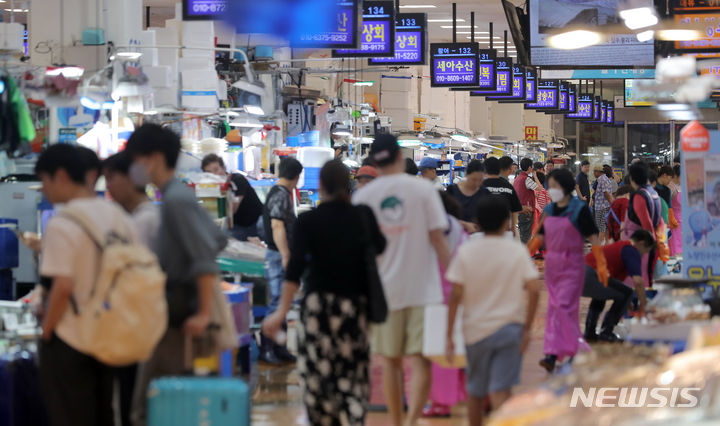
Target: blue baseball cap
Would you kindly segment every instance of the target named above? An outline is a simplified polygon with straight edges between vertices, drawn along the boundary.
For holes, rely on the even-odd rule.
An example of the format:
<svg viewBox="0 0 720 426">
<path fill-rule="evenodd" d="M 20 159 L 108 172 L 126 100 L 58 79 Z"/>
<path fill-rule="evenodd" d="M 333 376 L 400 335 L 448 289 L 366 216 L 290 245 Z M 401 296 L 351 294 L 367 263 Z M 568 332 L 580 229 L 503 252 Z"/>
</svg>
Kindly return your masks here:
<svg viewBox="0 0 720 426">
<path fill-rule="evenodd" d="M 441 161 L 437 159 L 430 157 L 424 157 L 421 161 L 418 167 L 419 170 L 432 169 L 436 169 L 440 167 L 441 163 Z"/>
</svg>

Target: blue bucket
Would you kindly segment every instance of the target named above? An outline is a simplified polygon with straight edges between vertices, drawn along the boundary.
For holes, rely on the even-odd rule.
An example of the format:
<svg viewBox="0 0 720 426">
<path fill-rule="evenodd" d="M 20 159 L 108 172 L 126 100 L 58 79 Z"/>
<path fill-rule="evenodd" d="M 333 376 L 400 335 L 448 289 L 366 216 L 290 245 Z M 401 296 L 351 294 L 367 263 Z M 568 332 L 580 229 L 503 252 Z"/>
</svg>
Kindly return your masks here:
<svg viewBox="0 0 720 426">
<path fill-rule="evenodd" d="M 300 146 L 300 136 L 288 136 L 286 139 L 286 145 L 289 147 L 296 147 Z"/>
<path fill-rule="evenodd" d="M 321 168 L 317 167 L 305 167 L 304 170 L 304 180 L 303 189 L 318 189 L 320 180 L 320 172 Z"/>
</svg>

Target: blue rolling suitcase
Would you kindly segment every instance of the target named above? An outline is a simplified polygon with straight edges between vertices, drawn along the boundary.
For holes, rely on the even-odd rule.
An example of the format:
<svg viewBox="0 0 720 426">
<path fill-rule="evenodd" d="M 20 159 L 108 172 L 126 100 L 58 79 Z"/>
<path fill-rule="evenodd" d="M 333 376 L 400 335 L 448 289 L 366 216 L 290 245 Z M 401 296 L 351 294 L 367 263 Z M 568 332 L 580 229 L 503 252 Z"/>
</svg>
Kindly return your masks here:
<svg viewBox="0 0 720 426">
<path fill-rule="evenodd" d="M 168 377 L 155 380 L 151 383 L 148 393 L 148 426 L 224 426 L 228 425 L 239 426 L 250 425 L 250 396 L 248 384 L 239 379 L 227 378 L 179 377 Z"/>
</svg>

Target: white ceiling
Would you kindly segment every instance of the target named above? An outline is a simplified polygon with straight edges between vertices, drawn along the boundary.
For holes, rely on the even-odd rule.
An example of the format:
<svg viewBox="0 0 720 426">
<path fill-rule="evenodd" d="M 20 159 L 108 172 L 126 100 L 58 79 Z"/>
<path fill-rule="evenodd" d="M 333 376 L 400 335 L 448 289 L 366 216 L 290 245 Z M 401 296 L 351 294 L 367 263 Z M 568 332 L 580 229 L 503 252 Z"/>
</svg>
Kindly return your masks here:
<svg viewBox="0 0 720 426">
<path fill-rule="evenodd" d="M 501 0 L 454 0 L 457 5 L 457 20 L 463 19 L 465 22 L 458 22 L 458 26 L 466 26 L 466 28 L 458 28 L 457 42 L 469 42 L 470 13 L 475 11 L 476 41 L 480 42 L 481 47 L 489 47 L 488 30 L 490 21 L 494 23 L 494 47 L 501 50 L 503 43 L 503 31 L 508 29 L 504 12 L 502 7 Z M 452 15 L 452 6 L 453 0 L 400 0 L 401 12 L 412 13 L 427 13 L 430 20 L 437 19 L 450 19 Z M 429 37 L 431 42 L 452 42 L 452 28 L 442 28 L 443 26 L 452 27 L 452 22 L 437 23 L 432 21 L 429 25 Z M 160 7 L 172 7 L 179 0 L 143 0 L 143 6 Z M 413 9 L 401 8 L 405 5 L 434 5 L 434 8 L 423 8 Z M 510 0 L 516 4 L 522 4 L 522 0 Z M 509 46 L 513 47 L 512 38 L 509 34 Z M 512 57 L 512 47 L 510 51 Z"/>
<path fill-rule="evenodd" d="M 464 22 L 458 22 L 457 26 L 465 26 L 465 28 L 458 28 L 457 42 L 469 42 L 470 13 L 475 12 L 476 39 L 483 48 L 489 47 L 489 23 L 493 21 L 494 29 L 494 46 L 497 50 L 503 47 L 503 31 L 508 29 L 508 27 L 501 0 L 455 0 L 457 7 L 457 20 L 464 19 Z M 429 20 L 440 19 L 452 19 L 452 6 L 453 0 L 400 0 L 401 12 L 427 12 Z M 431 22 L 429 26 L 429 37 L 431 42 L 447 42 L 452 41 L 452 22 L 445 22 L 441 23 Z M 405 5 L 434 5 L 434 8 L 410 9 L 401 7 Z M 508 45 L 510 49 L 510 55 L 514 57 L 512 36 L 508 33 Z M 517 0 L 510 0 L 517 5 L 521 3 Z"/>
</svg>

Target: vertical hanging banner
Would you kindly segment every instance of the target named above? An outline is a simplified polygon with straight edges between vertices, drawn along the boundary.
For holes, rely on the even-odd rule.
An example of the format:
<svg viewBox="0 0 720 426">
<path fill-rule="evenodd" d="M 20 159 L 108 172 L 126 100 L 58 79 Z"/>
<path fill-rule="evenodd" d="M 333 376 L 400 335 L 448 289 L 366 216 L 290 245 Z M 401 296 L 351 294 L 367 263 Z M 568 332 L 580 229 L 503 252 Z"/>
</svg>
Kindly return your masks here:
<svg viewBox="0 0 720 426">
<path fill-rule="evenodd" d="M 478 87 L 479 78 L 478 55 L 479 51 L 477 43 L 434 43 L 430 45 L 431 59 L 431 87 Z"/>
<path fill-rule="evenodd" d="M 332 52 L 332 57 L 394 57 L 395 51 L 395 13 L 393 1 L 366 1 L 362 1 L 362 28 L 360 36 L 360 49 L 337 49 Z"/>
<path fill-rule="evenodd" d="M 537 140 L 538 138 L 538 126 L 525 126 L 525 140 Z"/>
<path fill-rule="evenodd" d="M 683 270 L 686 277 L 701 279 L 709 279 L 709 284 L 716 288 L 720 285 L 720 132 L 716 131 L 710 132 L 697 121 L 691 121 L 680 132 L 682 152 L 682 242 Z"/>
<path fill-rule="evenodd" d="M 427 15 L 422 13 L 414 13 L 412 14 L 398 14 L 395 20 L 395 50 L 394 57 L 373 57 L 368 60 L 369 65 L 427 65 Z"/>
</svg>

